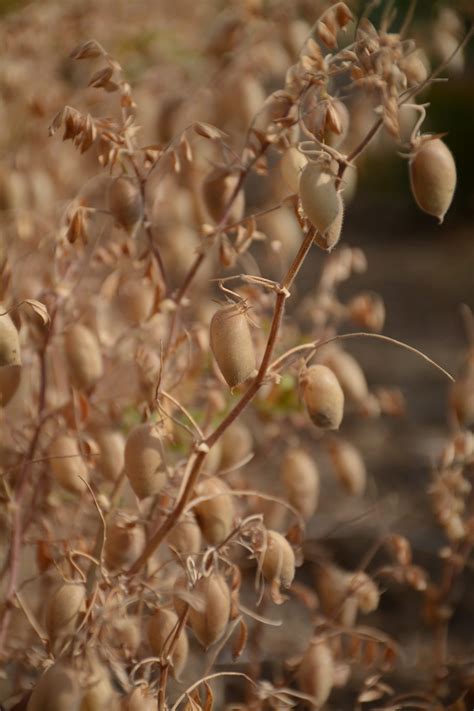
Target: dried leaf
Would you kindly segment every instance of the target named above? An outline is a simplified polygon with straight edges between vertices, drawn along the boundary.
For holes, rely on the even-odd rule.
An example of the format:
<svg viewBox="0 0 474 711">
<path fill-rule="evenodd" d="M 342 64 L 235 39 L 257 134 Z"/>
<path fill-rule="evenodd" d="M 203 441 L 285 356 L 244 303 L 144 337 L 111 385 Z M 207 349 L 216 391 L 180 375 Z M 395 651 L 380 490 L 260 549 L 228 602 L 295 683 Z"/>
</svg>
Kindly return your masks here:
<svg viewBox="0 0 474 711">
<path fill-rule="evenodd" d="M 205 697 L 204 702 L 203 711 L 212 711 L 214 707 L 214 697 L 211 689 L 208 683 L 204 681 Z"/>
<path fill-rule="evenodd" d="M 205 122 L 197 122 L 193 124 L 193 128 L 196 133 L 201 136 L 212 140 L 219 139 L 227 135 L 214 126 Z"/>
<path fill-rule="evenodd" d="M 93 58 L 105 55 L 105 52 L 101 46 L 96 40 L 90 40 L 76 47 L 70 54 L 70 58 L 78 60 L 88 58 Z"/>
<path fill-rule="evenodd" d="M 30 305 L 35 313 L 39 315 L 44 325 L 49 324 L 51 319 L 48 311 L 46 307 L 42 302 L 32 299 L 28 299 L 23 302 Z"/>
<path fill-rule="evenodd" d="M 247 642 L 248 636 L 248 629 L 246 624 L 242 618 L 239 623 L 238 634 L 236 635 L 232 645 L 232 655 L 233 661 L 236 661 L 241 655 L 245 648 Z"/>
</svg>

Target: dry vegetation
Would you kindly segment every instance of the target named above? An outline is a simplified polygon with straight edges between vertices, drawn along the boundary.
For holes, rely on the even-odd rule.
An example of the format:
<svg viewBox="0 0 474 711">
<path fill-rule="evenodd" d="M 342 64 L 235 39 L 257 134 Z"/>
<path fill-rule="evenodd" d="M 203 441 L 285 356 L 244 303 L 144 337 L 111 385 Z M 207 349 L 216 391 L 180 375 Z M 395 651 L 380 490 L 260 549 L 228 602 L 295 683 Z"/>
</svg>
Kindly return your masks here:
<svg viewBox="0 0 474 711">
<path fill-rule="evenodd" d="M 470 344 L 457 380 L 425 354 L 384 334 L 385 307 L 381 296 L 366 290 L 342 300 L 339 288 L 368 267 L 362 250 L 344 245 L 344 211 L 357 189 L 357 166 L 381 140 L 405 160 L 412 194 L 420 209 L 442 222 L 457 186 L 455 161 L 442 136 L 424 130 L 430 86 L 440 76 L 461 71 L 468 37 L 460 14 L 442 7 L 430 27 L 413 23 L 414 2 L 402 13 L 389 1 L 373 15 L 374 4 L 241 0 L 218 13 L 212 3 L 172 2 L 176 15 L 159 3 L 129 3 L 36 3 L 6 17 L 0 33 L 6 52 L 0 70 L 2 125 L 0 280 L 0 582 L 1 708 L 34 711 L 179 711 L 254 711 L 294 709 L 472 709 L 474 677 L 469 656 L 452 656 L 450 622 L 464 595 L 474 538 L 471 486 L 474 455 L 474 320 L 464 309 Z M 336 504 L 326 512 L 326 531 L 351 521 L 367 514 L 371 483 L 358 442 L 346 438 L 346 421 L 404 416 L 404 397 L 393 384 L 371 391 L 362 366 L 346 347 L 355 338 L 367 340 L 387 361 L 402 348 L 434 370 L 450 389 L 449 428 L 426 494 L 443 542 L 429 570 L 408 538 L 393 527 L 375 533 L 352 568 L 335 558 L 315 529 L 328 489 Z M 405 602 L 414 642 L 405 648 L 383 599 L 391 592 Z M 302 299 L 297 279 L 306 257 L 321 264 L 317 280 Z M 412 36 L 431 41 L 419 47 Z"/>
</svg>

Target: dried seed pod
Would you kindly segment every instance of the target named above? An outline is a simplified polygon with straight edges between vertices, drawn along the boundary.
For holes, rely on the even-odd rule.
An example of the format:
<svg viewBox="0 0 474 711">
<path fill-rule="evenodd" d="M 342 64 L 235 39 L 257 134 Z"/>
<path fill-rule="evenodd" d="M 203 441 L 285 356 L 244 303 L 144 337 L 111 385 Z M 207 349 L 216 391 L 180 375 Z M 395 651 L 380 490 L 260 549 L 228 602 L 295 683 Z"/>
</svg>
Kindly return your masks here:
<svg viewBox="0 0 474 711">
<path fill-rule="evenodd" d="M 195 592 L 202 596 L 204 603 L 204 611 L 199 611 L 191 607 L 189 611 L 189 621 L 195 635 L 203 647 L 207 648 L 222 638 L 228 623 L 231 607 L 230 590 L 223 576 L 213 572 L 208 577 L 200 578 L 194 588 Z"/>
<path fill-rule="evenodd" d="M 156 288 L 151 279 L 135 275 L 130 278 L 120 287 L 119 294 L 119 306 L 121 311 L 131 323 L 142 323 L 148 320 L 152 314 L 155 303 L 156 295 Z"/>
<path fill-rule="evenodd" d="M 107 708 L 110 711 L 117 711 L 117 706 L 118 698 L 111 681 L 110 676 L 106 668 L 97 660 L 95 660 L 92 673 L 83 685 L 84 693 L 79 711 L 102 711 Z"/>
<path fill-rule="evenodd" d="M 233 498 L 230 494 L 230 490 L 226 483 L 216 477 L 211 477 L 199 483 L 195 490 L 196 496 L 213 496 L 209 499 L 201 502 L 194 507 L 194 511 L 203 535 L 210 544 L 216 545 L 222 542 L 231 533 L 235 514 Z"/>
<path fill-rule="evenodd" d="M 20 384 L 22 368 L 18 365 L 13 365 L 11 366 L 6 366 L 0 367 L 0 407 L 6 407 L 15 394 Z"/>
<path fill-rule="evenodd" d="M 383 300 L 378 294 L 371 292 L 362 292 L 354 297 L 348 302 L 347 307 L 351 319 L 357 324 L 374 332 L 378 333 L 382 331 L 385 320 L 385 308 Z"/>
<path fill-rule="evenodd" d="M 365 491 L 367 476 L 366 468 L 363 460 L 358 450 L 349 441 L 338 439 L 332 441 L 329 446 L 329 450 L 333 466 L 337 477 L 348 493 L 355 496 L 361 496 Z"/>
<path fill-rule="evenodd" d="M 347 352 L 340 349 L 330 349 L 323 357 L 323 363 L 333 371 L 344 393 L 345 398 L 349 399 L 357 403 L 362 403 L 367 399 L 369 392 L 367 382 L 363 371 L 359 364 L 353 356 Z"/>
<path fill-rule="evenodd" d="M 146 424 L 141 424 L 132 429 L 127 438 L 125 448 L 125 470 L 131 486 L 137 497 L 142 498 L 158 494 L 166 483 L 166 474 L 162 468 L 161 442 L 152 425 Z"/>
<path fill-rule="evenodd" d="M 210 324 L 210 343 L 212 351 L 221 372 L 228 385 L 232 388 L 245 381 L 254 373 L 256 364 L 254 347 L 248 321 L 243 305 L 231 304 L 220 308 L 214 315 Z"/>
<path fill-rule="evenodd" d="M 103 427 L 94 432 L 94 437 L 98 445 L 100 454 L 96 464 L 104 478 L 114 483 L 124 468 L 124 461 L 125 439 L 123 435 L 120 431 Z"/>
<path fill-rule="evenodd" d="M 223 218 L 228 202 L 232 195 L 237 185 L 239 179 L 238 175 L 230 174 L 226 169 L 218 168 L 214 168 L 206 177 L 203 183 L 202 189 L 202 193 L 205 206 L 210 217 L 215 223 L 219 223 Z M 244 209 L 244 195 L 242 190 L 240 190 L 230 210 L 227 221 L 231 223 L 235 222 L 241 219 Z"/>
<path fill-rule="evenodd" d="M 287 451 L 284 457 L 282 466 L 281 475 L 282 482 L 285 490 L 286 497 L 291 505 L 299 511 L 305 520 L 309 519 L 315 511 L 318 503 L 320 483 L 318 470 L 312 458 L 307 455 L 302 449 L 292 449 Z"/>
<path fill-rule="evenodd" d="M 304 371 L 300 378 L 300 384 L 304 401 L 311 419 L 315 425 L 323 429 L 338 429 L 342 421 L 344 406 L 344 393 L 335 375 L 332 370 L 323 365 L 314 365 Z"/>
<path fill-rule="evenodd" d="M 221 439 L 222 445 L 221 455 L 219 467 L 224 470 L 231 468 L 251 453 L 253 448 L 253 441 L 251 433 L 248 427 L 237 420 L 225 431 Z"/>
<path fill-rule="evenodd" d="M 302 206 L 306 215 L 315 228 L 324 234 L 330 227 L 339 215 L 341 208 L 341 201 L 336 190 L 334 177 L 329 171 L 319 164 L 311 162 L 308 162 L 301 174 L 299 185 L 299 192 Z"/>
<path fill-rule="evenodd" d="M 201 550 L 202 540 L 201 531 L 196 521 L 194 516 L 191 514 L 179 521 L 177 525 L 173 528 L 166 538 L 167 542 L 172 548 L 176 550 L 183 556 L 195 555 Z"/>
<path fill-rule="evenodd" d="M 18 332 L 9 314 L 5 313 L 5 307 L 0 303 L 0 313 L 5 315 L 0 315 L 0 367 L 9 366 L 21 366 L 21 358 L 19 336 Z"/>
<path fill-rule="evenodd" d="M 425 54 L 422 49 L 417 49 L 406 56 L 400 64 L 400 67 L 405 75 L 407 80 L 408 85 L 412 86 L 416 84 L 422 84 L 427 79 L 429 71 L 429 65 Z"/>
<path fill-rule="evenodd" d="M 147 687 L 141 686 L 136 688 L 122 700 L 121 711 L 156 711 L 156 695 Z"/>
<path fill-rule="evenodd" d="M 353 574 L 350 585 L 351 590 L 356 598 L 358 605 L 360 611 L 366 614 L 371 612 L 377 609 L 380 601 L 380 593 L 377 586 L 369 576 L 364 572 L 360 571 Z"/>
<path fill-rule="evenodd" d="M 280 161 L 280 170 L 283 180 L 293 193 L 297 193 L 299 189 L 299 184 L 300 176 L 308 161 L 305 155 L 295 147 L 291 146 L 285 151 Z"/>
<path fill-rule="evenodd" d="M 146 539 L 144 528 L 135 522 L 116 521 L 111 525 L 107 527 L 105 547 L 105 558 L 106 564 L 110 569 L 125 568 L 130 565 L 136 560 L 143 550 Z"/>
<path fill-rule="evenodd" d="M 326 616 L 347 627 L 352 627 L 355 623 L 358 607 L 358 603 L 355 597 L 351 592 L 351 587 L 352 573 L 345 571 L 334 565 L 324 564 L 319 567 L 316 576 L 316 589 L 322 611 Z"/>
<path fill-rule="evenodd" d="M 268 531 L 267 536 L 266 547 L 263 553 L 261 565 L 262 572 L 265 578 L 269 581 L 278 581 L 285 587 L 290 587 L 295 575 L 295 555 L 291 546 L 284 536 L 275 531 Z"/>
<path fill-rule="evenodd" d="M 414 197 L 421 210 L 437 218 L 441 224 L 447 211 L 450 207 L 456 186 L 456 166 L 451 152 L 441 139 L 436 139 L 423 140 L 415 152 L 409 163 L 411 189 Z"/>
<path fill-rule="evenodd" d="M 87 467 L 81 455 L 77 439 L 70 435 L 64 434 L 57 437 L 53 440 L 48 449 L 48 456 L 51 457 L 50 464 L 53 475 L 59 484 L 72 493 L 82 493 L 86 491 L 87 487 L 83 480 L 88 481 L 89 477 Z"/>
<path fill-rule="evenodd" d="M 331 692 L 335 678 L 335 666 L 332 653 L 329 647 L 323 640 L 313 640 L 304 655 L 298 671 L 298 682 L 302 691 L 314 697 L 319 708 L 325 704 Z"/>
<path fill-rule="evenodd" d="M 96 336 L 91 330 L 82 324 L 76 323 L 66 332 L 65 339 L 65 350 L 68 369 L 71 381 L 74 386 L 79 389 L 88 390 L 92 388 L 103 375 L 103 361 L 100 346 Z"/>
<path fill-rule="evenodd" d="M 85 610 L 85 600 L 86 594 L 84 586 L 80 584 L 67 583 L 60 586 L 48 601 L 45 624 L 48 635 L 52 643 L 59 645 L 75 633 L 81 615 Z"/>
<path fill-rule="evenodd" d="M 167 656 L 170 643 L 178 624 L 178 617 L 174 611 L 159 608 L 149 620 L 148 625 L 148 639 L 154 655 L 159 657 L 163 655 Z M 182 629 L 179 635 L 171 657 L 172 668 L 172 672 L 175 677 L 179 677 L 186 663 L 188 655 L 188 640 L 184 629 Z"/>
<path fill-rule="evenodd" d="M 27 711 L 79 711 L 82 693 L 79 683 L 78 676 L 76 671 L 67 667 L 64 663 L 58 662 L 52 666 L 42 675 L 34 689 L 27 706 Z"/>
<path fill-rule="evenodd" d="M 139 188 L 136 181 L 128 177 L 121 176 L 111 181 L 108 192 L 108 199 L 109 209 L 118 225 L 125 229 L 129 234 L 133 233 L 142 218 L 143 212 L 143 206 Z"/>
<path fill-rule="evenodd" d="M 339 210 L 335 219 L 324 234 L 317 232 L 314 238 L 314 242 L 320 247 L 326 251 L 331 251 L 339 241 L 341 235 L 344 217 L 344 205 L 342 197 L 340 193 L 337 193 L 337 197 L 339 205 Z"/>
<path fill-rule="evenodd" d="M 104 626 L 105 637 L 107 644 L 120 650 L 123 655 L 127 658 L 134 657 L 141 642 L 141 626 L 139 617 L 129 616 L 125 616 L 118 619 L 115 615 L 106 626 Z"/>
</svg>

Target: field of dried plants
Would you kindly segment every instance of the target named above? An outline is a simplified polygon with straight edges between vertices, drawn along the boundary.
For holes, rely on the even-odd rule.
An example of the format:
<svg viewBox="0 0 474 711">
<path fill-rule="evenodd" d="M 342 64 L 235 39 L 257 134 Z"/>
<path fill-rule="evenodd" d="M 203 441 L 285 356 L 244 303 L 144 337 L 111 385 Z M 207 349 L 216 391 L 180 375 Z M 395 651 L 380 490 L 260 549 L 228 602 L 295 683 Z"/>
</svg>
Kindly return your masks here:
<svg viewBox="0 0 474 711">
<path fill-rule="evenodd" d="M 468 226 L 473 189 L 469 173 L 470 121 L 455 114 L 472 90 L 469 81 L 471 2 L 436 3 L 303 0 L 139 0 L 45 0 L 31 4 L 12 1 L 0 4 L 0 388 L 0 710 L 7 711 L 283 711 L 292 709 L 469 711 L 474 708 L 473 492 L 474 466 L 474 243 Z"/>
</svg>

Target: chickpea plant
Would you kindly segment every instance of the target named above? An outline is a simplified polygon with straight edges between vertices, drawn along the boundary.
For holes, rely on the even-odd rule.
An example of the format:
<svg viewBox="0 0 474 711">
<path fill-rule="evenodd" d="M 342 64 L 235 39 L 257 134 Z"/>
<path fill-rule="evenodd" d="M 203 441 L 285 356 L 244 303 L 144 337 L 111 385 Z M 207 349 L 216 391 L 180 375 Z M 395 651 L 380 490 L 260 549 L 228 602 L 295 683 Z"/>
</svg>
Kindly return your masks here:
<svg viewBox="0 0 474 711">
<path fill-rule="evenodd" d="M 360 362 L 343 347 L 353 338 L 372 339 L 373 348 L 402 347 L 452 381 L 448 373 L 418 350 L 382 334 L 386 312 L 380 295 L 362 291 L 343 303 L 337 289 L 368 267 L 362 250 L 344 245 L 344 211 L 356 186 L 358 161 L 383 129 L 407 163 L 411 192 L 420 209 L 443 222 L 456 189 L 456 166 L 442 135 L 421 132 L 429 105 L 415 103 L 453 58 L 459 58 L 468 39 L 457 40 L 431 72 L 424 51 L 407 38 L 414 2 L 401 23 L 389 1 L 377 28 L 369 8 L 357 18 L 343 1 L 329 5 L 312 26 L 298 18 L 287 26 L 278 14 L 267 24 L 261 3 L 242 3 L 240 20 L 216 22 L 205 49 L 219 76 L 206 120 L 179 121 L 181 102 L 170 103 L 160 131 L 164 138 L 148 145 L 141 141 L 140 109 L 120 63 L 93 39 L 72 51 L 70 64 L 95 66 L 88 85 L 104 99 L 110 118 L 67 105 L 51 120 L 50 134 L 71 142 L 84 158 L 89 180 L 63 211 L 41 266 L 37 299 L 19 299 L 13 246 L 1 263 L 0 386 L 2 442 L 14 455 L 2 464 L 1 514 L 6 543 L 0 621 L 0 653 L 11 678 L 8 708 L 32 711 L 95 711 L 100 709 L 184 711 L 346 708 L 468 708 L 446 705 L 446 646 L 437 647 L 432 684 L 425 676 L 412 694 L 395 685 L 403 662 L 397 640 L 363 618 L 379 609 L 386 587 L 403 585 L 420 597 L 436 645 L 448 635 L 450 586 L 468 565 L 474 539 L 474 522 L 468 503 L 474 442 L 469 426 L 474 420 L 472 343 L 460 378 L 452 387 L 451 415 L 458 424 L 433 474 L 429 495 L 436 518 L 449 543 L 441 559 L 441 582 L 414 562 L 409 540 L 393 532 L 374 543 L 358 569 L 347 570 L 325 555 L 310 556 L 307 540 L 326 483 L 313 451 L 326 452 L 342 497 L 363 498 L 369 481 L 362 451 L 338 431 L 346 417 L 400 416 L 404 408 L 402 396 L 393 386 L 371 392 Z M 297 653 L 275 662 L 262 646 L 263 631 L 275 627 L 288 604 L 309 622 Z M 277 35 L 251 39 L 247 52 L 276 67 L 283 84 L 267 96 L 257 74 L 244 70 L 242 53 L 234 51 L 244 19 Z M 323 265 L 312 293 L 298 300 L 295 283 L 307 257 Z M 407 144 L 399 137 L 406 106 L 419 115 Z M 449 13 L 436 29 L 449 37 Z M 291 296 L 292 318 L 283 318 Z"/>
</svg>

